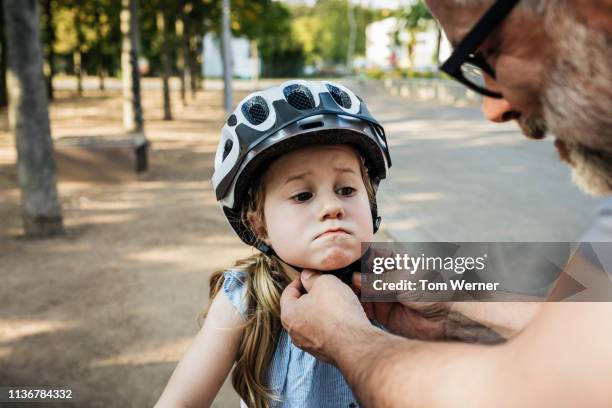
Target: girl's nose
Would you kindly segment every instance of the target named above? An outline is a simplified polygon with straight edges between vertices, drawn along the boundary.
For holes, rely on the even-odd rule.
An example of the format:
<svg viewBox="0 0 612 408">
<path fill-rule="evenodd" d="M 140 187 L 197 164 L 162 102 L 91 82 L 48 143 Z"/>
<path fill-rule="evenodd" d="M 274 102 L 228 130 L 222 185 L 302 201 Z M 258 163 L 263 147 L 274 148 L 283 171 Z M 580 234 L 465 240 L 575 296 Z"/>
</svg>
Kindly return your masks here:
<svg viewBox="0 0 612 408">
<path fill-rule="evenodd" d="M 344 217 L 345 213 L 341 200 L 334 195 L 324 198 L 323 206 L 320 217 L 320 220 L 323 221 L 328 218 L 334 219 L 336 218 L 341 219 Z"/>
</svg>

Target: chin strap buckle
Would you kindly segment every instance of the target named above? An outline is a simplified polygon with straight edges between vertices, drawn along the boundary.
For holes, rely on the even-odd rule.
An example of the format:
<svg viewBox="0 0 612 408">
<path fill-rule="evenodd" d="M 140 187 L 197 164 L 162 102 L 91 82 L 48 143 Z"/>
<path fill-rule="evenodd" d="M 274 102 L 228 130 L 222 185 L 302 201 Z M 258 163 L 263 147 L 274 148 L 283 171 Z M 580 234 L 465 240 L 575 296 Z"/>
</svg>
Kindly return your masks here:
<svg viewBox="0 0 612 408">
<path fill-rule="evenodd" d="M 258 244 L 257 244 L 256 248 L 266 255 L 269 256 L 271 256 L 276 255 L 273 249 L 269 246 L 262 242 Z"/>
</svg>

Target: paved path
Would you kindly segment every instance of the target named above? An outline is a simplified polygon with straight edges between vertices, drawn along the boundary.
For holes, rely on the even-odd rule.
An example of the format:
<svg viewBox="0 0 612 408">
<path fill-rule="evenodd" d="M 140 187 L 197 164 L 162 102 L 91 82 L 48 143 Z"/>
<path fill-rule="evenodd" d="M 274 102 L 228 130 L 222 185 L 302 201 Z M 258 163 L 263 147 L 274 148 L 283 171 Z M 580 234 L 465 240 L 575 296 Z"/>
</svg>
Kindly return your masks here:
<svg viewBox="0 0 612 408">
<path fill-rule="evenodd" d="M 464 108 L 444 106 L 414 101 L 388 95 L 381 86 L 371 83 L 362 86 L 347 82 L 368 104 L 371 111 L 386 128 L 393 162 L 389 179 L 383 182 L 380 192 L 380 203 L 384 229 L 399 241 L 568 241 L 577 240 L 590 223 L 592 212 L 598 201 L 588 197 L 572 184 L 569 168 L 559 161 L 551 137 L 541 141 L 528 140 L 521 135 L 515 123 L 499 124 L 486 122 L 479 108 Z"/>
</svg>

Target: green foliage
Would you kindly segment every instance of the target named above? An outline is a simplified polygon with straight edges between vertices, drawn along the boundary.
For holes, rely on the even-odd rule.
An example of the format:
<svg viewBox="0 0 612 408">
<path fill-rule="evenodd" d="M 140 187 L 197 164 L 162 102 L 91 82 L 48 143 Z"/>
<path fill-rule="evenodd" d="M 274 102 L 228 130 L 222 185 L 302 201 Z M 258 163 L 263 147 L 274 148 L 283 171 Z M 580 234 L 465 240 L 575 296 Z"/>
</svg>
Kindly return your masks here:
<svg viewBox="0 0 612 408">
<path fill-rule="evenodd" d="M 433 20 L 433 17 L 423 2 L 424 1 L 419 1 L 414 4 L 408 7 L 403 9 L 398 12 L 398 17 L 399 17 L 405 20 L 407 28 L 412 29 L 425 29 L 428 23 Z"/>
<path fill-rule="evenodd" d="M 61 57 L 65 65 L 64 69 L 68 69 L 72 63 L 72 54 L 77 50 L 77 46 L 80 42 L 80 50 L 83 56 L 82 61 L 83 67 L 87 72 L 94 73 L 101 66 L 113 74 L 120 64 L 120 37 L 119 24 L 120 2 L 113 0 L 94 0 L 85 2 L 76 0 L 51 0 L 51 13 L 52 23 L 55 29 L 55 40 L 53 46 L 54 51 Z M 46 27 L 49 23 L 41 12 L 41 26 Z M 43 34 L 43 41 L 47 42 L 46 34 Z M 43 9 L 45 0 L 41 0 L 41 4 Z M 76 29 L 80 27 L 80 32 Z"/>
<path fill-rule="evenodd" d="M 394 12 L 374 10 L 351 4 L 348 0 L 317 0 L 313 6 L 289 6 L 286 2 L 271 0 L 232 0 L 231 25 L 234 36 L 249 38 L 257 43 L 262 65 L 262 74 L 266 76 L 300 76 L 304 65 L 314 65 L 325 71 L 334 72 L 334 66 L 345 65 L 350 46 L 349 5 L 355 20 L 354 56 L 364 55 L 366 46 L 365 28 L 373 21 L 393 15 L 405 19 L 408 29 L 423 29 L 432 18 L 423 4 L 419 2 L 408 8 Z M 70 73 L 73 55 L 79 43 L 83 67 L 89 74 L 94 74 L 101 66 L 112 75 L 119 75 L 121 43 L 120 22 L 121 4 L 120 0 L 40 0 L 42 5 L 47 1 L 52 1 L 52 16 L 55 29 L 55 39 L 53 48 L 59 56 L 59 64 Z M 139 0 L 140 54 L 148 60 L 152 75 L 158 75 L 160 67 L 161 39 L 157 19 L 159 11 L 164 13 L 169 36 L 172 66 L 176 74 L 176 63 L 183 39 L 175 30 L 175 23 L 183 18 L 186 22 L 184 26 L 189 38 L 198 38 L 209 32 L 219 33 L 221 8 L 221 0 Z M 190 52 L 201 52 L 192 48 Z"/>
<path fill-rule="evenodd" d="M 294 7 L 293 12 L 294 17 L 293 26 L 293 34 L 295 38 L 301 45 L 306 56 L 306 64 L 330 65 L 337 64 L 344 64 L 347 58 L 349 35 L 348 9 L 349 5 L 348 0 L 318 0 L 312 8 L 306 7 Z M 375 11 L 352 5 L 354 9 L 356 26 L 355 35 L 356 33 L 354 55 L 365 55 L 365 29 L 368 24 L 380 17 L 380 12 Z"/>
</svg>

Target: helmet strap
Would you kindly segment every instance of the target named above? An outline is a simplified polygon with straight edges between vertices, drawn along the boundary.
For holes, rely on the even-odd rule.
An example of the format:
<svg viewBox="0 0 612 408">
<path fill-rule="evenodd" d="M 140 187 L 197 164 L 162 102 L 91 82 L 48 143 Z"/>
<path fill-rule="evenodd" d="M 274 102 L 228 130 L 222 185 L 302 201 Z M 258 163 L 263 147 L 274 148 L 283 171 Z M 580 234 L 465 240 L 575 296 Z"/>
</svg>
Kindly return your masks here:
<svg viewBox="0 0 612 408">
<path fill-rule="evenodd" d="M 352 273 L 361 271 L 361 262 L 369 257 L 370 248 L 368 248 L 361 257 L 349 265 L 345 267 L 334 270 L 326 271 L 321 271 L 326 274 L 332 274 L 336 276 L 349 286 L 352 286 Z M 266 255 L 272 257 L 276 257 L 281 262 L 300 272 L 304 269 L 303 268 L 293 265 L 281 259 L 272 248 L 264 243 L 260 243 L 255 247 Z M 380 216 L 375 218 L 379 221 L 374 223 L 379 226 L 380 222 Z"/>
</svg>

